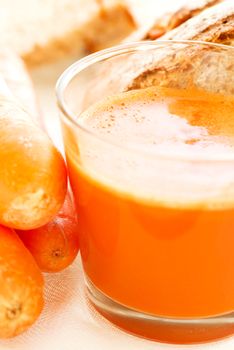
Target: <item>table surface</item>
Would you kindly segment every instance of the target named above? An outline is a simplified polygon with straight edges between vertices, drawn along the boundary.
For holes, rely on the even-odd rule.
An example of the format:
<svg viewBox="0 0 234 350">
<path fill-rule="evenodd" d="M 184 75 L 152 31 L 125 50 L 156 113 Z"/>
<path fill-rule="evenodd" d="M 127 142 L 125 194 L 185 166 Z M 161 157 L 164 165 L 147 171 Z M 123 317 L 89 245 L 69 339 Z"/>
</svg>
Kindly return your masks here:
<svg viewBox="0 0 234 350">
<path fill-rule="evenodd" d="M 161 344 L 141 339 L 127 334 L 117 329 L 90 308 L 85 297 L 83 275 L 79 257 L 76 262 L 62 273 L 56 274 L 46 275 L 46 288 L 45 295 L 46 303 L 44 311 L 40 319 L 29 331 L 15 339 L 0 342 L 0 350 L 54 350 L 52 349 L 61 350 L 118 350 L 176 350 L 183 349 L 206 350 L 229 350 L 234 349 L 234 337 L 222 341 L 201 345 L 185 346 Z M 62 148 L 60 128 L 54 91 L 54 86 L 58 76 L 71 62 L 71 60 L 67 60 L 58 64 L 33 70 L 32 74 L 38 96 L 39 102 L 46 124 L 49 133 L 58 147 Z M 184 0 L 128 0 L 135 5 L 135 10 L 141 21 L 149 20 L 153 16 L 178 5 Z"/>
</svg>

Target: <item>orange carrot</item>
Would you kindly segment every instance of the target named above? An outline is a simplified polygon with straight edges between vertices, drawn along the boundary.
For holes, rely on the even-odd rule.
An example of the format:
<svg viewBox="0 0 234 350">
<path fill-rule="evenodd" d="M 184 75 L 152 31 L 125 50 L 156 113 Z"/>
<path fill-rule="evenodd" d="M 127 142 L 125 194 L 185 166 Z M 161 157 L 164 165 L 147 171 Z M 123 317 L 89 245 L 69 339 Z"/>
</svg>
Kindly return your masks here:
<svg viewBox="0 0 234 350">
<path fill-rule="evenodd" d="M 32 256 L 31 255 L 24 246 L 14 231 L 11 229 L 0 226 L 0 312 L 0 338 L 7 338 L 15 336 L 21 333 L 34 323 L 42 311 L 43 305 L 43 288 L 44 284 L 42 275 Z"/>
<path fill-rule="evenodd" d="M 71 198 L 68 194 L 63 207 L 54 219 L 46 225 L 34 230 L 24 231 L 17 231 L 20 238 L 34 257 L 40 269 L 45 272 L 58 272 L 69 266 L 74 260 L 79 250 L 78 229 L 77 219 Z"/>
<path fill-rule="evenodd" d="M 22 105 L 27 111 L 34 120 L 41 123 L 41 119 L 39 117 L 39 110 L 38 105 L 35 94 L 34 94 L 32 81 L 28 73 L 23 61 L 14 53 L 9 49 L 1 48 L 0 53 L 0 73 L 5 81 L 9 89 L 14 96 Z"/>
<path fill-rule="evenodd" d="M 72 263 L 76 256 L 79 250 L 77 219 L 71 198 L 68 194 L 62 208 L 56 217 L 46 225 L 36 229 L 25 231 L 18 231 L 19 236 L 23 242 L 33 255 L 42 271 L 51 272 L 56 272 L 62 270 Z M 21 103 L 29 111 L 34 111 L 34 116 L 36 116 L 38 124 L 44 126 L 37 108 L 35 96 L 30 78 L 22 61 L 14 54 L 8 51 L 4 51 L 2 54 L 0 51 L 0 74 L 2 66 L 4 69 L 4 77 L 11 92 Z M 27 100 L 30 96 L 30 101 Z"/>
<path fill-rule="evenodd" d="M 64 202 L 67 186 L 67 176 L 65 164 L 63 158 L 54 146 L 49 138 L 32 120 L 29 113 L 23 108 L 11 94 L 2 77 L 0 80 L 0 186 L 0 223 L 11 228 L 24 229 L 31 229 L 39 227 L 49 222 L 59 210 Z"/>
</svg>

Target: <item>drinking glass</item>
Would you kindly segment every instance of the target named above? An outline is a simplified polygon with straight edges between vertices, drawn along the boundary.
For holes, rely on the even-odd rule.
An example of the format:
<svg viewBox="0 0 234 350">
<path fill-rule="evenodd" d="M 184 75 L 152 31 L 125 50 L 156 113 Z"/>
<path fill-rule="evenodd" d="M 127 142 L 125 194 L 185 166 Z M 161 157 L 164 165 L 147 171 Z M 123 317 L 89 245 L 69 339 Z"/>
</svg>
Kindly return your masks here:
<svg viewBox="0 0 234 350">
<path fill-rule="evenodd" d="M 234 334 L 234 153 L 224 153 L 184 154 L 169 148 L 164 152 L 143 147 L 140 143 L 124 143 L 113 136 L 109 138 L 82 123 L 80 117 L 88 108 L 104 98 L 129 90 L 153 86 L 188 90 L 195 87 L 199 90 L 231 98 L 234 92 L 234 49 L 226 46 L 199 42 L 154 41 L 125 44 L 95 53 L 80 60 L 67 69 L 60 78 L 57 85 L 57 98 L 60 111 L 69 176 L 78 215 L 81 255 L 89 301 L 102 315 L 120 328 L 137 335 L 162 342 L 179 343 L 205 342 Z M 122 130 L 130 135 L 131 130 Z M 230 122 L 224 119 L 220 124 Z"/>
</svg>

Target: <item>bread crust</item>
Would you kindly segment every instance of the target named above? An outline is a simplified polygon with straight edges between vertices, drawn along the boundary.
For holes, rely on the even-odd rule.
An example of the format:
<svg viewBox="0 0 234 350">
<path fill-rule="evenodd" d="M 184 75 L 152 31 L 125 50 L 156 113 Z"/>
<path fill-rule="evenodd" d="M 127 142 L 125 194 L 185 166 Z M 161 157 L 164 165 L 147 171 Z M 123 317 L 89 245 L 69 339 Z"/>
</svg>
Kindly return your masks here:
<svg viewBox="0 0 234 350">
<path fill-rule="evenodd" d="M 182 72 L 184 76 L 187 74 L 187 84 L 189 80 L 192 84 L 196 82 L 195 71 L 196 64 L 200 59 L 205 50 L 210 50 L 204 46 L 195 46 L 177 49 L 181 51 L 177 55 L 167 48 L 163 49 L 159 58 L 155 57 L 155 59 L 143 67 L 141 71 L 135 72 L 135 76 L 127 86 L 126 90 L 142 88 L 154 85 L 158 85 L 183 87 L 179 77 Z M 162 40 L 185 40 L 202 41 L 227 45 L 234 46 L 234 5 L 231 0 L 210 8 L 161 37 Z M 223 64 L 223 72 L 227 74 L 234 74 L 232 64 L 226 60 Z M 216 91 L 217 86 L 208 86 L 209 82 L 203 81 L 199 87 L 207 89 L 211 91 Z M 223 88 L 225 93 L 227 92 L 234 93 L 233 89 L 234 85 L 230 78 L 230 85 Z M 213 67 L 213 74 L 216 75 L 215 65 Z"/>
<path fill-rule="evenodd" d="M 218 92 L 234 94 L 234 65 L 230 60 L 231 54 L 225 58 L 225 54 L 212 54 L 208 57 L 210 52 L 219 50 L 209 46 L 178 44 L 176 48 L 169 45 L 158 47 L 161 49 L 149 51 L 145 54 L 141 51 L 125 56 L 119 56 L 104 65 L 91 82 L 92 94 L 87 94 L 83 107 L 84 109 L 101 99 L 105 96 L 125 91 L 153 86 L 165 86 L 177 88 L 187 88 L 191 86 L 207 90 L 211 92 Z M 173 39 L 178 41 L 185 40 L 196 40 L 224 44 L 234 45 L 234 4 L 232 0 L 223 2 L 207 9 L 178 27 L 164 35 L 160 40 L 168 40 Z M 226 74 L 227 80 L 222 85 L 223 73 Z M 202 63 L 202 58 L 207 55 L 207 62 Z M 232 60 L 234 63 L 234 49 L 232 52 Z"/>
<path fill-rule="evenodd" d="M 91 17 L 89 21 L 60 37 L 56 37 L 42 45 L 36 42 L 29 52 L 18 52 L 28 66 L 34 66 L 43 63 L 48 63 L 57 60 L 62 57 L 69 56 L 77 56 L 83 54 L 87 54 L 112 45 L 116 44 L 130 34 L 136 28 L 136 24 L 127 6 L 121 2 L 117 1 L 110 6 L 107 6 L 106 1 L 100 0 L 96 0 L 99 7 L 99 9 L 94 17 Z"/>
<path fill-rule="evenodd" d="M 224 0 L 196 0 L 198 1 L 193 1 L 180 8 L 173 13 L 168 13 L 156 20 L 155 24 L 146 32 L 142 40 L 153 40 L 157 39 L 171 30 L 176 28 L 191 18 L 196 16 L 206 9 L 211 7 L 217 4 L 226 1 Z"/>
</svg>

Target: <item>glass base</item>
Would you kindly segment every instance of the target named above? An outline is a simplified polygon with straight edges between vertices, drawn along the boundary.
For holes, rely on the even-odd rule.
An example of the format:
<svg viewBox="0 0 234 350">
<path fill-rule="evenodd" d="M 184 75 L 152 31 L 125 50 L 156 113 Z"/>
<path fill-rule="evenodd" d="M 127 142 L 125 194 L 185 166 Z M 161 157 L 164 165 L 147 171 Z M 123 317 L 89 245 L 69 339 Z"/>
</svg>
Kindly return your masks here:
<svg viewBox="0 0 234 350">
<path fill-rule="evenodd" d="M 105 295 L 93 285 L 93 283 L 86 279 L 87 295 L 89 300 L 96 310 L 108 320 L 120 328 L 132 334 L 152 340 L 169 343 L 180 344 L 187 344 L 202 343 L 220 339 L 230 336 L 234 334 L 234 313 L 214 317 L 195 319 L 186 319 L 164 318 L 136 311 L 126 307 L 118 303 Z"/>
</svg>

